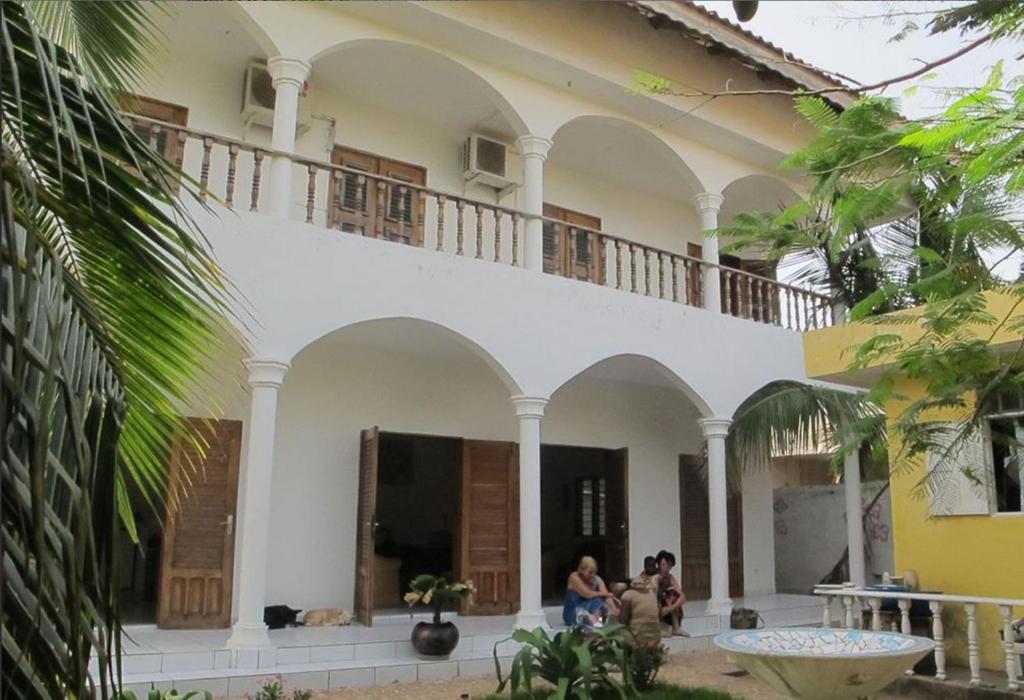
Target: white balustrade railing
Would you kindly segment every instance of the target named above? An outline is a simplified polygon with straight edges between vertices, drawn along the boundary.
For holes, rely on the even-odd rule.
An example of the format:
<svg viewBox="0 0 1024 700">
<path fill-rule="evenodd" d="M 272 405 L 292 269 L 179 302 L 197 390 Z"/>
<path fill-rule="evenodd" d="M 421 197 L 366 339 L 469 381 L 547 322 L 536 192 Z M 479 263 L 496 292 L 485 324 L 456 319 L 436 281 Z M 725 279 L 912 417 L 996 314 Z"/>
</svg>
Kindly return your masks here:
<svg viewBox="0 0 1024 700">
<path fill-rule="evenodd" d="M 632 241 L 628 238 L 378 174 L 287 153 L 198 130 L 128 114 L 126 120 L 178 168 L 194 179 L 201 200 L 215 200 L 228 207 L 258 212 L 265 208 L 265 167 L 274 157 L 285 157 L 293 164 L 293 189 L 292 216 L 309 223 L 356 234 L 514 266 L 523 264 L 525 221 L 541 219 L 545 230 L 545 270 L 554 274 L 677 303 L 704 307 L 703 292 L 706 277 L 719 276 L 722 302 L 719 312 L 757 322 L 802 331 L 832 326 L 835 321 L 831 300 L 825 295 L 745 271 Z"/>
<path fill-rule="evenodd" d="M 1004 656 L 1008 690 L 1015 691 L 1020 690 L 1024 659 L 1024 643 L 1015 642 L 1012 627 L 1014 608 L 1024 610 L 1024 599 L 1009 599 L 928 593 L 884 591 L 848 586 L 822 586 L 815 587 L 814 593 L 822 597 L 823 603 L 822 626 L 832 627 L 832 610 L 834 602 L 838 600 L 843 612 L 840 622 L 842 628 L 862 628 L 865 609 L 870 612 L 871 630 L 882 630 L 883 601 L 896 600 L 899 612 L 899 632 L 911 634 L 911 609 L 914 601 L 924 601 L 928 603 L 932 639 L 935 643 L 934 654 L 937 680 L 946 680 L 946 638 L 942 616 L 947 604 L 963 605 L 966 619 L 966 641 L 971 686 L 981 686 L 981 640 L 978 635 L 978 606 L 992 606 L 998 609 L 1002 623 L 1002 638 L 999 642 Z"/>
</svg>

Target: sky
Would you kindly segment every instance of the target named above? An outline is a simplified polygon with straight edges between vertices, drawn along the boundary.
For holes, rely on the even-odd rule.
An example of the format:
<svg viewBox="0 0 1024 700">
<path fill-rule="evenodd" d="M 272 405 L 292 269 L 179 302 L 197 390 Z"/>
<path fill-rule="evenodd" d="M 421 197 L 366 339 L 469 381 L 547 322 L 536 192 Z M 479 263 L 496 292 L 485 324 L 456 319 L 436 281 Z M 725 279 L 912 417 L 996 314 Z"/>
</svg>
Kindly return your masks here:
<svg viewBox="0 0 1024 700">
<path fill-rule="evenodd" d="M 913 71 L 923 64 L 954 52 L 974 39 L 953 32 L 930 37 L 924 27 L 928 17 L 909 15 L 963 3 L 916 0 L 899 2 L 810 0 L 762 0 L 754 18 L 743 26 L 811 64 L 867 84 Z M 934 79 L 913 81 L 888 88 L 885 94 L 901 98 L 903 112 L 912 117 L 934 113 L 951 99 L 947 89 L 978 86 L 984 82 L 993 66 L 1002 59 L 1006 77 L 1024 75 L 1024 60 L 1016 60 L 1022 47 L 1003 42 L 982 47 L 935 70 Z M 731 1 L 696 0 L 699 4 L 735 21 Z M 1022 263 L 1016 256 L 1000 265 L 996 271 L 1005 276 L 1015 277 Z M 891 42 L 890 38 L 899 32 L 909 20 L 923 27 L 911 33 L 903 41 Z M 905 88 L 918 84 L 921 88 L 912 96 L 904 95 Z"/>
</svg>

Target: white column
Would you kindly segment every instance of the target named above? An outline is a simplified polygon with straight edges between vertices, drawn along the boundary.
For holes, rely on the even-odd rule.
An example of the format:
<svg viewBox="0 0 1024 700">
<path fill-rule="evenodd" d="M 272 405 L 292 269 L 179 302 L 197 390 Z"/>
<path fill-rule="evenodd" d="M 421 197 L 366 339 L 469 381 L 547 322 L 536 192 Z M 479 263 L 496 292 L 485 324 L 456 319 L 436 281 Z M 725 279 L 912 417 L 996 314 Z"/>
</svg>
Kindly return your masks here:
<svg viewBox="0 0 1024 700">
<path fill-rule="evenodd" d="M 732 609 L 732 601 L 729 594 L 729 571 L 726 460 L 726 450 L 725 441 L 731 421 L 723 418 L 706 418 L 699 421 L 707 442 L 708 471 L 708 496 L 709 508 L 711 596 L 706 610 L 709 615 L 729 615 Z"/>
<path fill-rule="evenodd" d="M 512 397 L 519 423 L 520 549 L 520 607 L 515 624 L 516 628 L 533 629 L 537 627 L 548 627 L 542 605 L 541 584 L 542 580 L 541 555 L 541 423 L 547 398 L 520 395 Z"/>
<path fill-rule="evenodd" d="M 538 217 L 542 215 L 544 195 L 543 176 L 544 163 L 552 144 L 551 140 L 540 136 L 526 135 L 518 138 L 516 142 L 523 158 L 523 206 L 526 213 L 533 216 L 526 219 L 524 233 L 524 268 L 539 272 L 543 270 L 543 222 Z"/>
<path fill-rule="evenodd" d="M 701 193 L 694 196 L 694 202 L 700 218 L 700 222 L 702 231 L 710 231 L 718 228 L 718 214 L 724 199 L 723 195 L 711 193 Z M 717 267 L 705 266 L 703 278 L 704 300 L 704 308 L 716 312 L 721 312 L 721 284 L 719 271 Z M 704 236 L 702 243 L 702 259 L 708 264 L 719 265 L 719 240 L 717 236 Z"/>
<path fill-rule="evenodd" d="M 263 617 L 268 560 L 268 543 L 272 469 L 278 392 L 289 366 L 288 362 L 266 359 L 251 359 L 244 362 L 249 372 L 251 399 L 249 422 L 245 427 L 244 463 L 240 482 L 239 563 L 237 569 L 238 603 L 237 618 L 228 641 L 229 648 L 256 648 L 270 645 Z"/>
<path fill-rule="evenodd" d="M 862 500 L 859 455 L 855 452 L 846 456 L 844 460 L 844 490 L 845 496 L 849 571 L 850 581 L 858 586 L 865 586 L 866 578 L 862 516 Z"/>
<path fill-rule="evenodd" d="M 299 95 L 310 70 L 310 65 L 305 61 L 280 57 L 275 57 L 268 60 L 268 68 L 275 91 L 274 119 L 271 146 L 276 151 L 289 154 L 294 152 L 298 114 Z M 288 157 L 276 155 L 272 158 L 270 174 L 270 188 L 268 196 L 268 212 L 272 215 L 287 219 L 290 202 L 292 177 L 292 163 Z"/>
</svg>

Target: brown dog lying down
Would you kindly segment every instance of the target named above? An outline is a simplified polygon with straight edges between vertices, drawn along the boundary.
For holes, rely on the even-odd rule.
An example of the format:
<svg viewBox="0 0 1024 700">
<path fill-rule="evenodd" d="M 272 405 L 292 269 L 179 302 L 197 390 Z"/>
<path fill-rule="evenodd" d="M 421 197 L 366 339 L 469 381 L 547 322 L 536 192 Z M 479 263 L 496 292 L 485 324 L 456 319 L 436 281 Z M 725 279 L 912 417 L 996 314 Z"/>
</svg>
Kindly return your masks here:
<svg viewBox="0 0 1024 700">
<path fill-rule="evenodd" d="M 304 626 L 342 626 L 349 625 L 352 619 L 350 614 L 339 608 L 324 608 L 320 609 L 312 609 L 306 612 L 304 619 Z"/>
</svg>

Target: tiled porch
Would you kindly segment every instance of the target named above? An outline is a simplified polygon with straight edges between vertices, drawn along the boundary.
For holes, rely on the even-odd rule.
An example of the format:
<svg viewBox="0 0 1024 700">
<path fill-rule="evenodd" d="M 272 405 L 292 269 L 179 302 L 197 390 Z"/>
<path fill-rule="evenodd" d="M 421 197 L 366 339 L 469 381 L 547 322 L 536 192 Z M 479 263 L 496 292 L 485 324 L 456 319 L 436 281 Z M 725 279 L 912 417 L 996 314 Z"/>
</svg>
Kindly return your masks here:
<svg viewBox="0 0 1024 700">
<path fill-rule="evenodd" d="M 225 648 L 230 630 L 161 630 L 147 626 L 129 627 L 125 634 L 123 662 L 124 686 L 140 695 L 151 687 L 208 690 L 219 696 L 237 697 L 252 691 L 266 678 L 280 674 L 290 688 L 320 689 L 381 684 L 402 681 L 438 679 L 494 673 L 493 647 L 509 637 L 514 617 L 459 617 L 460 645 L 448 660 L 425 660 L 417 657 L 409 642 L 411 625 L 409 615 L 378 616 L 372 629 L 355 624 L 345 627 L 292 628 L 270 631 L 273 649 L 234 651 Z M 737 599 L 734 605 L 758 609 L 768 626 L 792 626 L 821 624 L 822 601 L 812 596 L 770 595 Z M 686 603 L 686 627 L 693 637 L 665 640 L 671 651 L 709 648 L 713 636 L 730 625 L 727 618 L 704 615 L 705 600 Z M 560 625 L 560 608 L 546 608 L 549 624 Z M 515 644 L 508 642 L 499 649 L 506 658 L 513 653 Z"/>
</svg>

